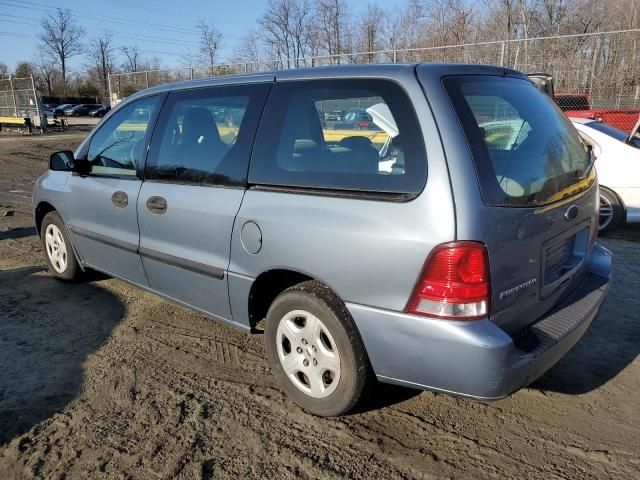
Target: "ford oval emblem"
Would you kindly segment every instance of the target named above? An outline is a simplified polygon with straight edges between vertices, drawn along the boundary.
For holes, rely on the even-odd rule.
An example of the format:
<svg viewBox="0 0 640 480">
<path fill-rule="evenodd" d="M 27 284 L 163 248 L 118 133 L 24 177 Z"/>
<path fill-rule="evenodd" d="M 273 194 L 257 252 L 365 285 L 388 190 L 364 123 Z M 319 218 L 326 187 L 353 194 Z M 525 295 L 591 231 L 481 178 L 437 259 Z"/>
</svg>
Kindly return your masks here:
<svg viewBox="0 0 640 480">
<path fill-rule="evenodd" d="M 564 216 L 567 221 L 569 221 L 574 220 L 578 215 L 578 208 L 576 205 L 572 205 L 565 211 Z"/>
</svg>

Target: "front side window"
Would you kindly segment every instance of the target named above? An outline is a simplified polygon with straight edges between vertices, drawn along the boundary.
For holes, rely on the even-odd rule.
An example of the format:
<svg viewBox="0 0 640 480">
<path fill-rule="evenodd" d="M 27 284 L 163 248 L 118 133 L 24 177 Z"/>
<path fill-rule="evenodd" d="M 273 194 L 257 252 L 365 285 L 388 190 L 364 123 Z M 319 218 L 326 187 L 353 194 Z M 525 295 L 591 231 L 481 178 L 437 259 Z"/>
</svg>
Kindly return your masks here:
<svg viewBox="0 0 640 480">
<path fill-rule="evenodd" d="M 145 169 L 145 179 L 207 185 L 239 185 L 245 182 L 251 148 L 259 115 L 269 88 L 269 85 L 240 85 L 215 87 L 174 92 L 169 95 L 159 119 L 152 143 L 151 151 Z"/>
<path fill-rule="evenodd" d="M 593 175 L 585 179 L 589 165 L 589 156 L 577 133 L 566 116 L 546 95 L 540 92 L 528 81 L 507 77 L 477 76 L 446 77 L 443 84 L 452 101 L 470 147 L 485 203 L 491 206 L 532 206 L 545 205 L 589 186 L 593 180 Z"/>
<path fill-rule="evenodd" d="M 426 182 L 426 155 L 422 135 L 412 104 L 401 87 L 391 81 L 350 79 L 346 80 L 322 80 L 276 83 L 270 95 L 258 136 L 249 176 L 249 183 L 290 187 L 406 194 L 418 194 Z"/>
<path fill-rule="evenodd" d="M 88 151 L 87 158 L 91 166 L 90 173 L 95 174 L 128 175 L 135 176 L 137 168 L 144 160 L 146 134 L 158 103 L 158 96 L 152 96 L 132 102 L 114 113 L 105 124 L 100 127 L 92 137 Z"/>
</svg>

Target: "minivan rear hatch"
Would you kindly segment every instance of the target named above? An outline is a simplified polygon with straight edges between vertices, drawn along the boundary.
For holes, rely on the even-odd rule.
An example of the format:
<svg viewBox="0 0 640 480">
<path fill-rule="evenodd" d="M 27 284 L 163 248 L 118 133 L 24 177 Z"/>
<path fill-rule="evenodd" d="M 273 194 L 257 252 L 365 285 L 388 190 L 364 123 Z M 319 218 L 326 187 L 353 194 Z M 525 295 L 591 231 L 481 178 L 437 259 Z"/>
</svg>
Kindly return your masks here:
<svg viewBox="0 0 640 480">
<path fill-rule="evenodd" d="M 511 334 L 539 318 L 556 304 L 578 280 L 595 238 L 597 206 L 597 190 L 592 159 L 570 122 L 552 100 L 537 90 L 527 79 L 504 75 L 458 75 L 443 78 L 443 85 L 459 120 L 473 160 L 483 205 L 472 207 L 477 217 L 474 221 L 481 240 L 487 244 L 491 276 L 491 319 Z"/>
</svg>

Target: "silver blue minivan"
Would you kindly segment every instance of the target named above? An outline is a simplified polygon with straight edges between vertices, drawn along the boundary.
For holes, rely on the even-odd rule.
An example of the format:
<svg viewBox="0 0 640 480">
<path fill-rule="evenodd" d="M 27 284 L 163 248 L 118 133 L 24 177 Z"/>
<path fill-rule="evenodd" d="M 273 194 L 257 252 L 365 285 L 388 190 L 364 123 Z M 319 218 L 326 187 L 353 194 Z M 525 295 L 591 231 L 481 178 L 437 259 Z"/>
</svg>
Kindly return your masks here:
<svg viewBox="0 0 640 480">
<path fill-rule="evenodd" d="M 420 64 L 396 64 L 304 69 L 175 83 L 144 90 L 122 101 L 75 150 L 52 154 L 49 169 L 37 182 L 34 193 L 35 220 L 52 276 L 65 280 L 77 279 L 87 268 L 100 271 L 252 333 L 264 332 L 266 353 L 279 384 L 303 409 L 318 415 L 338 415 L 353 409 L 373 380 L 485 400 L 502 398 L 535 380 L 560 359 L 581 338 L 596 315 L 610 284 L 611 254 L 596 244 L 598 221 L 598 188 L 594 159 L 560 109 L 520 72 L 491 66 Z M 357 110 L 368 114 L 347 124 L 331 112 Z"/>
</svg>

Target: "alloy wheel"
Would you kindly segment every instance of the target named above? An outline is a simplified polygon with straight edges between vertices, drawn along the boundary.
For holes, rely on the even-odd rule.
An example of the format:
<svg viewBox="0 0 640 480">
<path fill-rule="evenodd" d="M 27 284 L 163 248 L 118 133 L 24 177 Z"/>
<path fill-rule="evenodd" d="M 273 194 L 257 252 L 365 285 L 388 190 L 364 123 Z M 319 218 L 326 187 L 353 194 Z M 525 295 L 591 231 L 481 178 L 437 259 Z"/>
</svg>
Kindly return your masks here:
<svg viewBox="0 0 640 480">
<path fill-rule="evenodd" d="M 613 218 L 613 206 L 609 200 L 604 196 L 600 194 L 599 205 L 599 224 L 598 226 L 599 230 L 605 229 L 611 222 Z"/>
<path fill-rule="evenodd" d="M 277 350 L 279 359 L 284 372 L 294 385 L 304 393 L 314 398 L 323 398 L 334 392 L 340 382 L 340 356 L 336 343 L 327 327 L 319 318 L 307 311 L 301 310 L 295 310 L 288 313 L 280 320 L 277 331 Z"/>
<path fill-rule="evenodd" d="M 67 264 L 67 255 L 68 255 L 65 241 L 61 231 L 55 224 L 49 224 L 46 229 L 45 234 L 45 243 L 47 254 L 52 266 L 57 273 L 62 273 L 66 270 Z"/>
</svg>

